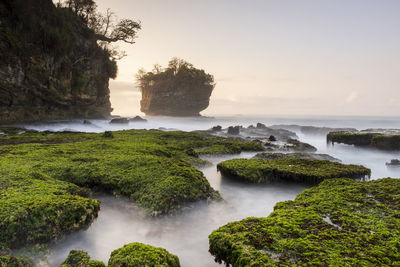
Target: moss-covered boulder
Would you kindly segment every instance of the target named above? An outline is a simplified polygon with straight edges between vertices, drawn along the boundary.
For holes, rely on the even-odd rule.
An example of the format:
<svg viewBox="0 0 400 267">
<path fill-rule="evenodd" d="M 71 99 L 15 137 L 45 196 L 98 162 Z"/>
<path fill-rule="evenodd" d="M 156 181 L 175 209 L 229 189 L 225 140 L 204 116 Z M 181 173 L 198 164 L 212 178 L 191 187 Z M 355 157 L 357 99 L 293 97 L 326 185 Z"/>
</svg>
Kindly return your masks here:
<svg viewBox="0 0 400 267">
<path fill-rule="evenodd" d="M 118 267 L 135 267 L 139 266 L 144 267 L 156 266 L 173 267 L 180 267 L 179 259 L 176 255 L 170 254 L 166 249 L 151 246 L 140 243 L 130 243 L 112 252 L 108 264 L 109 266 Z"/>
<path fill-rule="evenodd" d="M 53 179 L 34 173 L 25 173 L 29 170 L 15 170 L 19 165 L 15 165 L 11 164 L 8 166 L 1 165 L 0 176 L 0 251 L 20 247 L 24 245 L 31 244 L 42 243 L 57 239 L 65 234 L 87 226 L 96 218 L 100 207 L 100 201 L 82 197 L 86 192 L 74 184 Z"/>
<path fill-rule="evenodd" d="M 91 260 L 90 257 L 86 251 L 78 250 L 71 250 L 68 256 L 60 266 L 61 267 L 104 267 L 106 266 L 103 262 L 95 260 Z"/>
<path fill-rule="evenodd" d="M 296 158 L 266 159 L 254 159 L 234 159 L 221 162 L 217 165 L 217 169 L 224 175 L 236 178 L 253 183 L 259 183 L 269 181 L 290 181 L 308 183 L 318 183 L 326 179 L 341 177 L 356 178 L 362 178 L 370 174 L 370 169 L 364 167 L 359 165 L 351 165 L 323 160 L 315 160 Z"/>
<path fill-rule="evenodd" d="M 338 132 L 332 132 L 328 133 L 327 138 L 327 143 L 341 143 L 350 145 L 371 147 L 384 150 L 400 150 L 400 134 L 390 133 L 384 133 L 362 132 L 350 132 L 340 131 Z"/>
<path fill-rule="evenodd" d="M 4 255 L 0 254 L 0 267 L 32 267 L 33 265 L 33 263 L 29 260 L 25 258 L 8 255 Z"/>
<path fill-rule="evenodd" d="M 214 231 L 209 237 L 210 253 L 215 256 L 216 261 L 237 266 L 400 266 L 400 179 L 389 178 L 366 182 L 362 182 L 340 178 L 326 180 L 317 186 L 304 191 L 293 201 L 280 202 L 274 207 L 274 211 L 267 218 L 248 218 L 241 221 L 230 223 Z"/>
</svg>

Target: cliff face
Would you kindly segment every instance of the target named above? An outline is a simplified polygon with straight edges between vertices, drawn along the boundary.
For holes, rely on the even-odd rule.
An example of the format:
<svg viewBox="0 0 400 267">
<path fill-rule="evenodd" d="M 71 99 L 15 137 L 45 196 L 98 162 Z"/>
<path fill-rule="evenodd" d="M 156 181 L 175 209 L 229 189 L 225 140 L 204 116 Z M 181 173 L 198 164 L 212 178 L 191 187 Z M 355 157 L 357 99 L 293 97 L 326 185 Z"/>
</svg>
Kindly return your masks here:
<svg viewBox="0 0 400 267">
<path fill-rule="evenodd" d="M 153 72 L 142 73 L 137 76 L 142 94 L 141 107 L 141 111 L 148 115 L 183 116 L 200 116 L 199 112 L 207 108 L 209 104 L 210 97 L 215 85 L 213 76 L 204 72 L 204 70 L 196 69 L 189 63 L 179 59 L 172 59 L 166 69 Z"/>
<path fill-rule="evenodd" d="M 109 116 L 112 110 L 109 98 L 109 91 L 108 84 L 109 78 L 116 75 L 116 63 L 109 60 L 108 52 L 99 47 L 94 34 L 79 17 L 68 9 L 55 7 L 51 0 L 0 0 L 0 122 L 5 122 L 50 119 L 64 119 L 80 117 L 100 118 Z"/>
</svg>

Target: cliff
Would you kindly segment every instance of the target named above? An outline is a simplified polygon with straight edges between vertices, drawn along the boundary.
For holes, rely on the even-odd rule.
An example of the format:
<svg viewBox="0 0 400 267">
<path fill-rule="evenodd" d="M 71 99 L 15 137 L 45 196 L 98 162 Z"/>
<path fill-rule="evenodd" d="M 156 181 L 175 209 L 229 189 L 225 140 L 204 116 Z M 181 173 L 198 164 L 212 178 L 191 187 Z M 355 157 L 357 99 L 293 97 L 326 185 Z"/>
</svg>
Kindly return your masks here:
<svg viewBox="0 0 400 267">
<path fill-rule="evenodd" d="M 215 86 L 213 76 L 204 72 L 204 70 L 196 69 L 190 64 L 182 60 L 174 59 L 169 62 L 169 67 L 161 71 L 160 69 L 145 73 L 139 74 L 138 80 L 142 94 L 141 107 L 141 111 L 148 115 L 183 116 L 200 116 L 200 112 L 208 107 L 211 94 Z"/>
<path fill-rule="evenodd" d="M 100 118 L 109 116 L 112 110 L 109 95 L 108 81 L 110 77 L 115 77 L 117 69 L 115 61 L 111 61 L 108 52 L 100 47 L 97 43 L 94 32 L 87 27 L 83 20 L 69 9 L 55 6 L 51 0 L 0 0 L 0 122 L 27 121 L 46 119 L 66 119 L 80 117 Z"/>
</svg>

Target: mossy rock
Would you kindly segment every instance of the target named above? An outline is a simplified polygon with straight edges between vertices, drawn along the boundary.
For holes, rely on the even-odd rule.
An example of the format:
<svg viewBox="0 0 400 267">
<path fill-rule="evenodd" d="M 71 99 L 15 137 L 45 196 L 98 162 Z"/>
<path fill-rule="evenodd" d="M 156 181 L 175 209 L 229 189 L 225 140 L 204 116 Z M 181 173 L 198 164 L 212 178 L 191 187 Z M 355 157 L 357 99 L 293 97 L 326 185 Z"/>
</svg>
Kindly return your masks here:
<svg viewBox="0 0 400 267">
<path fill-rule="evenodd" d="M 97 200 L 85 198 L 86 191 L 70 183 L 38 175 L 27 170 L 16 169 L 19 165 L 15 165 L 11 163 L 7 166 L 1 165 L 0 176 L 0 250 L 7 250 L 11 248 L 16 248 L 30 244 L 43 243 L 58 239 L 65 234 L 88 226 L 97 216 L 101 203 Z"/>
<path fill-rule="evenodd" d="M 198 150 L 209 149 L 216 153 L 234 153 L 246 150 L 261 150 L 262 146 L 258 144 L 204 135 L 196 133 L 151 131 L 142 130 L 112 132 L 113 138 L 105 138 L 104 134 L 76 133 L 66 132 L 62 133 L 36 132 L 28 132 L 17 135 L 0 136 L 0 158 L 0 168 L 3 168 L 4 177 L 12 175 L 20 170 L 22 179 L 32 179 L 32 172 L 39 177 L 49 177 L 70 182 L 79 186 L 103 191 L 130 198 L 152 215 L 171 213 L 180 209 L 187 204 L 200 200 L 219 199 L 219 193 L 214 190 L 202 173 L 192 166 L 189 162 L 197 164 L 206 163 L 198 158 Z"/>
<path fill-rule="evenodd" d="M 324 180 L 317 186 L 303 191 L 294 201 L 287 201 L 276 204 L 272 213 L 267 218 L 249 218 L 236 222 L 229 223 L 212 232 L 209 237 L 210 253 L 215 256 L 216 261 L 237 266 L 400 266 L 400 179 L 387 178 L 373 181 L 362 182 L 343 178 Z"/>
<path fill-rule="evenodd" d="M 327 138 L 327 142 L 334 143 L 341 143 L 350 145 L 371 147 L 384 150 L 400 150 L 400 134 L 387 134 L 381 133 L 359 132 L 350 132 L 341 131 L 337 132 L 332 132 L 328 133 Z"/>
<path fill-rule="evenodd" d="M 62 267 L 104 267 L 106 266 L 103 262 L 95 260 L 91 260 L 90 257 L 86 251 L 78 250 L 71 250 L 68 256 L 64 262 L 59 266 Z"/>
<path fill-rule="evenodd" d="M 155 266 L 172 267 L 180 267 L 180 263 L 178 257 L 170 253 L 165 249 L 139 243 L 130 243 L 112 252 L 108 264 L 109 266 L 118 267 L 151 267 Z"/>
<path fill-rule="evenodd" d="M 32 267 L 33 265 L 33 263 L 28 259 L 21 257 L 14 256 L 8 255 L 4 255 L 0 254 L 0 267 Z"/>
<path fill-rule="evenodd" d="M 331 161 L 340 162 L 340 160 L 331 156 L 327 154 L 309 153 L 304 152 L 286 153 L 268 153 L 262 152 L 264 153 L 259 153 L 254 156 L 253 158 L 272 159 L 294 158 L 302 159 L 321 160 L 327 160 Z"/>
<path fill-rule="evenodd" d="M 351 165 L 338 163 L 325 160 L 315 160 L 296 158 L 261 159 L 260 159 L 234 159 L 221 162 L 217 165 L 217 169 L 225 176 L 237 178 L 244 181 L 255 183 L 259 183 L 269 181 L 290 181 L 316 184 L 326 179 L 342 177 L 355 178 L 362 178 L 370 174 L 370 169 L 364 167 L 359 165 Z"/>
</svg>

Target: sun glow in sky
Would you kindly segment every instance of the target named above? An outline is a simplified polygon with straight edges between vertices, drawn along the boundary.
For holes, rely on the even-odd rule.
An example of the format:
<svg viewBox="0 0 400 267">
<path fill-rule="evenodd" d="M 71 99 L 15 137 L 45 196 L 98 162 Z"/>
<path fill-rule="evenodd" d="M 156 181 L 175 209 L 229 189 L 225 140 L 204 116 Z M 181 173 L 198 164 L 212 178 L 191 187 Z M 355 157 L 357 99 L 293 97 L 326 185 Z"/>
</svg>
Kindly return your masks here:
<svg viewBox="0 0 400 267">
<path fill-rule="evenodd" d="M 101 11 L 111 8 L 120 18 L 130 18 L 143 22 L 135 45 L 120 45 L 129 55 L 119 62 L 119 77 L 110 83 L 111 99 L 115 114 L 124 115 L 140 114 L 140 93 L 135 86 L 134 74 L 142 67 L 149 71 L 155 63 L 165 66 L 172 57 L 180 57 L 214 75 L 217 84 L 212 95 L 209 108 L 201 113 L 205 115 L 232 114 L 289 115 L 400 115 L 400 1 L 394 0 L 377 1 L 373 0 L 303 0 L 299 1 L 279 0 L 204 0 L 200 1 L 188 0 L 96 0 Z"/>
</svg>

